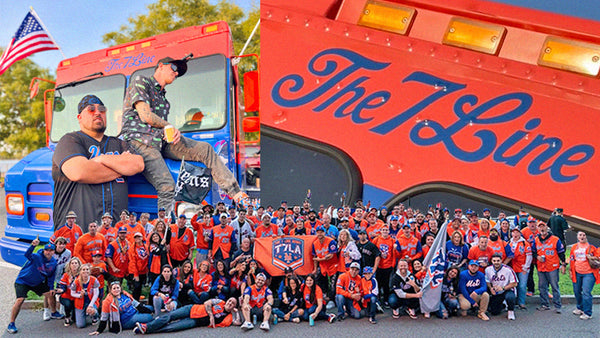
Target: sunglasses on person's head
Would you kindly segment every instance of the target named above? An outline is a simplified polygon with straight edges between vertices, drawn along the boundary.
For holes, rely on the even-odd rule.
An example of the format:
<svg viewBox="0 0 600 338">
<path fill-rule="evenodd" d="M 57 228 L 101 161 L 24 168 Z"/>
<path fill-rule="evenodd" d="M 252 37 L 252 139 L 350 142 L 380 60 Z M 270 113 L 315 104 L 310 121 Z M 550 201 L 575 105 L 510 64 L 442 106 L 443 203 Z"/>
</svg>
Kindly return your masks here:
<svg viewBox="0 0 600 338">
<path fill-rule="evenodd" d="M 89 105 L 86 108 L 89 112 L 93 113 L 98 109 L 99 112 L 101 113 L 105 113 L 106 111 L 106 107 L 103 105 L 99 105 L 98 108 L 94 105 Z"/>
<path fill-rule="evenodd" d="M 172 71 L 174 72 L 178 72 L 178 69 L 176 65 L 172 63 L 169 64 Z"/>
</svg>

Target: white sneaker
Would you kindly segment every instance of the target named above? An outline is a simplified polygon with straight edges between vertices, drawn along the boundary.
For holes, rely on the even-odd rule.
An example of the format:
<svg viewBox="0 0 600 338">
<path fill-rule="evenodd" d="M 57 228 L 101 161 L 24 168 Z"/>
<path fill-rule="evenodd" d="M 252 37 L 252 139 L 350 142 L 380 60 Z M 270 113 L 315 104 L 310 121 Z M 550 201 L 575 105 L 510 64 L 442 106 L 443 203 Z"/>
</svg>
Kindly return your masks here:
<svg viewBox="0 0 600 338">
<path fill-rule="evenodd" d="M 579 316 L 585 313 L 583 311 L 579 309 L 576 309 L 571 312 L 575 315 L 579 315 Z"/>
<path fill-rule="evenodd" d="M 514 311 L 508 311 L 508 319 L 511 320 L 515 320 L 515 316 Z"/>
<path fill-rule="evenodd" d="M 252 330 L 254 327 L 254 325 L 250 322 L 247 321 L 242 324 L 241 329 L 245 331 Z"/>
<path fill-rule="evenodd" d="M 49 321 L 51 318 L 51 313 L 50 309 L 45 308 L 43 312 L 43 320 L 45 321 Z"/>
<path fill-rule="evenodd" d="M 592 316 L 589 316 L 584 313 L 580 315 L 579 318 L 583 320 L 587 320 L 592 318 Z"/>
<path fill-rule="evenodd" d="M 259 328 L 265 331 L 269 331 L 270 329 L 269 323 L 267 321 L 263 321 L 260 326 Z"/>
<path fill-rule="evenodd" d="M 335 308 L 336 305 L 335 304 L 333 301 L 329 301 L 326 306 L 327 311 L 328 310 L 332 310 L 331 309 Z"/>
</svg>

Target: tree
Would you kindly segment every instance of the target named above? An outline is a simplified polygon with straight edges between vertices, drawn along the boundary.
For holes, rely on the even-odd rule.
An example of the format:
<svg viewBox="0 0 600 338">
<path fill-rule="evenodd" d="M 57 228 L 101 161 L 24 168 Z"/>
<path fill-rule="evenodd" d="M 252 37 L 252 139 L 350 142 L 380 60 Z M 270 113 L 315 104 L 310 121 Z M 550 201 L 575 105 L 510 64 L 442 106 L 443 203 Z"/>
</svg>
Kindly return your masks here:
<svg viewBox="0 0 600 338">
<path fill-rule="evenodd" d="M 228 22 L 232 33 L 236 53 L 240 52 L 260 16 L 259 8 L 255 6 L 246 16 L 241 8 L 236 5 L 223 0 L 213 6 L 207 0 L 160 0 L 147 6 L 149 13 L 128 18 L 128 25 L 122 25 L 118 31 L 106 33 L 103 37 L 103 42 L 112 45 L 120 44 L 144 38 L 190 26 L 199 25 L 221 20 Z M 259 54 L 260 34 L 258 30 L 246 50 L 244 54 L 253 53 Z M 256 69 L 256 60 L 245 60 L 240 64 L 241 72 Z"/>
<path fill-rule="evenodd" d="M 29 85 L 32 77 L 40 77 L 54 81 L 48 70 L 40 67 L 28 59 L 23 59 L 14 64 L 0 76 L 0 158 L 12 158 L 22 156 L 45 145 L 46 138 L 45 133 L 44 105 L 42 95 L 38 95 L 33 99 L 29 99 Z M 52 87 L 51 83 L 41 82 L 39 89 L 40 94 Z M 0 47 L 0 55 L 3 51 Z"/>
</svg>

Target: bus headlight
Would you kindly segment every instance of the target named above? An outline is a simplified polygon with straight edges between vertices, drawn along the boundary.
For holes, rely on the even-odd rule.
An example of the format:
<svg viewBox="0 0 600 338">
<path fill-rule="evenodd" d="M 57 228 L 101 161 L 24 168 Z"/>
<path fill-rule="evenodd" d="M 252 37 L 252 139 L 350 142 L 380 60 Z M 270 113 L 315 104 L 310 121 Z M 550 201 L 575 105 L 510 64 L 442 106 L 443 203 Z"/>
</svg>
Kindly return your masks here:
<svg viewBox="0 0 600 338">
<path fill-rule="evenodd" d="M 24 200 L 22 195 L 20 194 L 7 194 L 6 197 L 6 209 L 8 214 L 19 215 L 23 215 L 24 213 Z"/>
</svg>

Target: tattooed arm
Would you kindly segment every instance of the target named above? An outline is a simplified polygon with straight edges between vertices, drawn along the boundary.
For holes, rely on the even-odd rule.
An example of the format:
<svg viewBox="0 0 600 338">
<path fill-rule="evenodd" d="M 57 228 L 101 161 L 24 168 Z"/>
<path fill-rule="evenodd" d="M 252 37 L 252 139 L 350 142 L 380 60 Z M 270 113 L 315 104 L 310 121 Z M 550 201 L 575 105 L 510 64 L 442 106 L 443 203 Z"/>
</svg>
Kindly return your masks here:
<svg viewBox="0 0 600 338">
<path fill-rule="evenodd" d="M 150 107 L 147 103 L 142 101 L 137 101 L 139 102 L 134 103 L 134 106 L 137 111 L 140 118 L 143 122 L 148 124 L 156 128 L 163 128 L 171 123 L 161 118 L 157 114 L 153 113 Z M 173 143 L 175 144 L 179 142 L 181 135 L 180 131 L 175 128 L 175 132 L 174 139 Z"/>
</svg>

